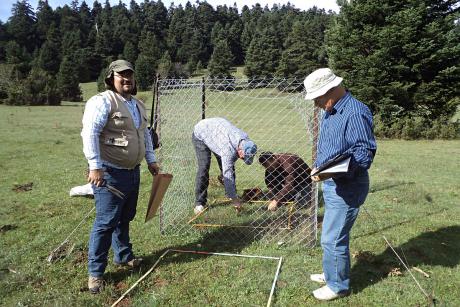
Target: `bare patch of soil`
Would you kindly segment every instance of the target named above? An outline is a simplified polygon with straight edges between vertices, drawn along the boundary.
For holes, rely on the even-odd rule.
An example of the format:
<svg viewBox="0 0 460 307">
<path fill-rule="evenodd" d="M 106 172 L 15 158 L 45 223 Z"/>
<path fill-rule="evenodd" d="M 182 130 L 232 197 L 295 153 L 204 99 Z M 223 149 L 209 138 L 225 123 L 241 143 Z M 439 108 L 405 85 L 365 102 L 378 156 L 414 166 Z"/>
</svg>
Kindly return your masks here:
<svg viewBox="0 0 460 307">
<path fill-rule="evenodd" d="M 14 184 L 14 188 L 13 186 L 12 190 L 18 193 L 21 192 L 31 191 L 33 187 L 33 182 L 28 182 L 30 183 L 20 184 Z"/>
</svg>

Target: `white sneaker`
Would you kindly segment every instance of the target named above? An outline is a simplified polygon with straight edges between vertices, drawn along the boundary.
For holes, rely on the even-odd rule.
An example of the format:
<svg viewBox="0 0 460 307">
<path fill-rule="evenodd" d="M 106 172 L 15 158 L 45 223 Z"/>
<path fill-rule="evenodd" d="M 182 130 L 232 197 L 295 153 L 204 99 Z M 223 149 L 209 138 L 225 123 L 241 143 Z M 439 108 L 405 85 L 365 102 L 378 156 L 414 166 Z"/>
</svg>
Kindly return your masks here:
<svg viewBox="0 0 460 307">
<path fill-rule="evenodd" d="M 202 205 L 197 205 L 196 207 L 195 205 L 194 212 L 196 215 L 199 214 L 205 210 L 204 206 Z"/>
<path fill-rule="evenodd" d="M 310 280 L 315 282 L 324 284 L 326 283 L 324 273 L 320 273 L 322 274 L 311 274 L 310 276 Z"/>
<path fill-rule="evenodd" d="M 339 294 L 332 291 L 327 285 L 313 291 L 313 294 L 316 299 L 323 301 L 327 301 L 336 299 L 347 295 L 345 294 Z"/>
</svg>

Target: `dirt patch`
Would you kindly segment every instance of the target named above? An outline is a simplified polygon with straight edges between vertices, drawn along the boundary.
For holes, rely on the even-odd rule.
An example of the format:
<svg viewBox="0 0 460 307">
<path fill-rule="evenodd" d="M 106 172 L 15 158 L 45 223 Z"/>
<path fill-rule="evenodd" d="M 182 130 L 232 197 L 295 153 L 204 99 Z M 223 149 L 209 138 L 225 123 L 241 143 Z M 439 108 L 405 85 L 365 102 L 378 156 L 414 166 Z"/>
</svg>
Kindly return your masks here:
<svg viewBox="0 0 460 307">
<path fill-rule="evenodd" d="M 261 189 L 257 187 L 249 189 L 247 189 L 243 190 L 242 199 L 245 201 L 253 201 L 262 200 L 264 196 L 264 195 Z"/>
<path fill-rule="evenodd" d="M 132 306 L 132 303 L 129 297 L 127 297 L 125 298 L 116 305 L 119 307 L 128 307 Z"/>
<path fill-rule="evenodd" d="M 46 280 L 43 278 L 38 278 L 34 280 L 31 284 L 34 289 L 38 290 L 44 288 L 46 285 Z"/>
<path fill-rule="evenodd" d="M 87 251 L 80 248 L 77 248 L 73 253 L 73 258 L 74 256 L 73 262 L 74 264 L 79 266 L 88 264 L 87 263 Z"/>
<path fill-rule="evenodd" d="M 282 280 L 278 280 L 276 284 L 277 287 L 280 288 L 286 288 L 288 284 L 287 282 Z"/>
<path fill-rule="evenodd" d="M 169 284 L 170 283 L 166 280 L 161 278 L 156 278 L 154 282 L 155 287 L 163 287 Z"/>
<path fill-rule="evenodd" d="M 14 184 L 14 188 L 13 186 L 12 190 L 18 193 L 21 192 L 31 191 L 33 187 L 33 182 L 28 182 L 30 183 L 22 184 Z"/>
<path fill-rule="evenodd" d="M 126 282 L 122 281 L 119 282 L 114 285 L 114 287 L 115 289 L 120 292 L 125 292 L 128 288 L 128 284 Z"/>
<path fill-rule="evenodd" d="M 325 217 L 318 215 L 317 218 L 317 228 L 320 229 L 322 228 L 323 218 Z"/>
<path fill-rule="evenodd" d="M 372 252 L 366 251 L 357 251 L 352 253 L 352 257 L 358 261 L 361 261 L 371 263 L 375 263 L 376 261 L 376 256 Z"/>
<path fill-rule="evenodd" d="M 53 250 L 47 258 L 48 263 L 52 263 L 56 261 L 64 258 L 68 256 L 72 253 L 75 246 L 75 244 L 74 244 L 69 241 L 64 241 L 63 243 Z"/>
<path fill-rule="evenodd" d="M 18 226 L 9 224 L 5 225 L 1 225 L 0 228 L 0 233 L 2 233 L 13 230 L 17 228 L 18 228 Z"/>
</svg>

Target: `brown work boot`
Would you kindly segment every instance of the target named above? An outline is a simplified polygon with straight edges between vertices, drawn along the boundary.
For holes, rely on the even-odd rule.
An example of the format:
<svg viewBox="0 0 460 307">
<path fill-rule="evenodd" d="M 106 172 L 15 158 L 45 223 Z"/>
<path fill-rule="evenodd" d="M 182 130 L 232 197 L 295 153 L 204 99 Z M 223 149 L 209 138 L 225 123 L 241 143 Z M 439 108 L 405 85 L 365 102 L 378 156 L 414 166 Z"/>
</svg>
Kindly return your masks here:
<svg viewBox="0 0 460 307">
<path fill-rule="evenodd" d="M 104 281 L 102 277 L 97 277 L 89 276 L 88 283 L 88 288 L 91 294 L 97 294 L 103 290 L 104 285 Z"/>
<path fill-rule="evenodd" d="M 120 266 L 124 266 L 132 268 L 136 268 L 140 266 L 143 261 L 143 259 L 141 258 L 133 258 L 133 259 L 125 263 L 115 263 Z"/>
</svg>

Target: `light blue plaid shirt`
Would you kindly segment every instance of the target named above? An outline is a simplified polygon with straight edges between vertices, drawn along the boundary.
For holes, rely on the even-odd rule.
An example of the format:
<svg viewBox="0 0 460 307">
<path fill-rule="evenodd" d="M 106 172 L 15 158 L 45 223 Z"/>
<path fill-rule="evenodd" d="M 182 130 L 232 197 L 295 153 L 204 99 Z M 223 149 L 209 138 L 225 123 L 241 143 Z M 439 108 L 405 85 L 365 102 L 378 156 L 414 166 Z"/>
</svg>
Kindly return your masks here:
<svg viewBox="0 0 460 307">
<path fill-rule="evenodd" d="M 81 134 L 83 142 L 83 151 L 88 162 L 90 170 L 101 169 L 103 164 L 117 168 L 122 168 L 107 161 L 103 161 L 100 156 L 99 137 L 101 132 L 107 123 L 111 108 L 111 103 L 107 98 L 101 95 L 96 95 L 91 97 L 86 104 L 82 121 L 83 127 Z M 156 162 L 152 142 L 148 128 L 146 128 L 144 134 L 146 152 L 145 153 L 145 159 L 148 164 Z M 133 99 L 129 100 L 124 100 L 132 117 L 136 128 L 139 128 L 140 124 L 140 114 L 137 108 L 136 103 Z"/>
<path fill-rule="evenodd" d="M 236 127 L 227 120 L 223 118 L 208 118 L 201 121 L 194 126 L 194 134 L 197 139 L 201 141 L 213 152 L 220 156 L 222 161 L 222 172 L 224 184 L 227 196 L 231 198 L 236 198 L 236 184 L 234 178 L 234 173 L 233 168 L 234 164 L 238 158 L 237 149 L 241 141 L 248 139 L 248 135 L 243 131 Z"/>
</svg>

